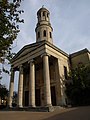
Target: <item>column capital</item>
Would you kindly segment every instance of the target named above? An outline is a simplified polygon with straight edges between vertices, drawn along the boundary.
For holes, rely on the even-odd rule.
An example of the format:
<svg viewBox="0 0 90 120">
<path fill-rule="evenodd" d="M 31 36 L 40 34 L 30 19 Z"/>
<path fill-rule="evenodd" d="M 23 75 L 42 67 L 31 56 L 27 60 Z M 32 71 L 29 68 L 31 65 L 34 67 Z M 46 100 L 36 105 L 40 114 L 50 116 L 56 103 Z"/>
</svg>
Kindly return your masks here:
<svg viewBox="0 0 90 120">
<path fill-rule="evenodd" d="M 46 56 L 50 56 L 50 54 L 49 54 L 45 52 L 45 53 L 42 54 L 41 57 Z"/>
<path fill-rule="evenodd" d="M 31 59 L 27 62 L 30 63 L 34 63 L 34 59 Z"/>
<path fill-rule="evenodd" d="M 22 64 L 18 66 L 20 72 L 23 73 L 23 65 Z"/>
<path fill-rule="evenodd" d="M 18 68 L 22 68 L 23 66 L 21 63 L 18 67 Z"/>
<path fill-rule="evenodd" d="M 21 65 L 18 66 L 19 69 L 22 69 L 23 67 L 22 63 Z"/>
<path fill-rule="evenodd" d="M 10 70 L 12 71 L 10 72 L 14 72 L 14 67 L 12 65 Z"/>
</svg>

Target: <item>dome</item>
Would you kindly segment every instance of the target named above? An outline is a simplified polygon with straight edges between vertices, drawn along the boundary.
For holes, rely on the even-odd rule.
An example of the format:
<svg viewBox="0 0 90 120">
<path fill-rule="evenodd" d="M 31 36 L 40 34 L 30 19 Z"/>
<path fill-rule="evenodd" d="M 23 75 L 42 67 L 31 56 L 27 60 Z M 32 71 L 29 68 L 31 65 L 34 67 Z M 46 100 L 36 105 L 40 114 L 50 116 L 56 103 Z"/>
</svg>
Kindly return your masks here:
<svg viewBox="0 0 90 120">
<path fill-rule="evenodd" d="M 44 11 L 48 13 L 50 13 L 47 9 L 42 6 L 43 7 L 39 9 L 37 13 L 37 15 L 42 12 Z"/>
</svg>

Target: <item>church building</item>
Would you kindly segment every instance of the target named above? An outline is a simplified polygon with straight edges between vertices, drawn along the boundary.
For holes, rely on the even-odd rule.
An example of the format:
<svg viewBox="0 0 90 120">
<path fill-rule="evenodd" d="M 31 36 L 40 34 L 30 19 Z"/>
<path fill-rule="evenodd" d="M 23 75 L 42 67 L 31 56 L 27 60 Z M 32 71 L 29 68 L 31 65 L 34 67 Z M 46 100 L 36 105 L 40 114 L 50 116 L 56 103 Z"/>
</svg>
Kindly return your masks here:
<svg viewBox="0 0 90 120">
<path fill-rule="evenodd" d="M 74 68 L 79 62 L 83 62 L 85 64 L 90 64 L 90 51 L 86 49 L 79 51 L 70 55 L 69 55 L 57 47 L 53 44 L 53 29 L 50 22 L 50 12 L 45 8 L 43 7 L 39 9 L 37 13 L 37 24 L 35 29 L 36 35 L 36 42 L 32 44 L 29 44 L 25 46 L 16 54 L 12 60 L 11 65 L 11 76 L 10 80 L 9 97 L 8 103 L 9 107 L 12 107 L 12 101 L 14 86 L 14 81 L 15 83 L 14 76 L 16 71 L 19 71 L 18 93 L 18 95 L 17 106 L 21 108 L 24 107 L 32 107 L 43 106 L 41 107 L 48 106 L 62 106 L 66 105 L 67 97 L 65 94 L 65 82 L 67 79 L 70 68 L 72 67 Z"/>
</svg>

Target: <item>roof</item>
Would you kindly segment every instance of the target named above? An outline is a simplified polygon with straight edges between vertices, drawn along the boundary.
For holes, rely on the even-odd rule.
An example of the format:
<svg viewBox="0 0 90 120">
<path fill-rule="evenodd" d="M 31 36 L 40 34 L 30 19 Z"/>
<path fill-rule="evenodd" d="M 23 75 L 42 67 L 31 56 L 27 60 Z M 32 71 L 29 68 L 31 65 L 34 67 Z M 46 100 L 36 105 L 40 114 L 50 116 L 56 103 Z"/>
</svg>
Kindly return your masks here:
<svg viewBox="0 0 90 120">
<path fill-rule="evenodd" d="M 37 12 L 37 16 L 41 11 L 48 11 L 46 12 L 51 13 L 45 8 L 44 7 L 40 8 Z"/>
<path fill-rule="evenodd" d="M 71 54 L 70 55 L 71 59 L 73 57 L 75 57 L 82 54 L 87 53 L 87 52 L 90 53 L 90 51 L 86 48 L 84 49 L 79 51 Z"/>
<path fill-rule="evenodd" d="M 44 40 L 42 41 L 41 41 L 31 44 L 25 46 L 15 55 L 11 61 L 11 62 L 15 61 L 18 57 L 23 57 L 24 55 L 37 49 L 41 46 L 45 45 L 45 44 L 49 46 L 57 51 L 65 56 L 69 57 L 69 55 L 54 45 L 49 42 L 45 40 Z"/>
</svg>

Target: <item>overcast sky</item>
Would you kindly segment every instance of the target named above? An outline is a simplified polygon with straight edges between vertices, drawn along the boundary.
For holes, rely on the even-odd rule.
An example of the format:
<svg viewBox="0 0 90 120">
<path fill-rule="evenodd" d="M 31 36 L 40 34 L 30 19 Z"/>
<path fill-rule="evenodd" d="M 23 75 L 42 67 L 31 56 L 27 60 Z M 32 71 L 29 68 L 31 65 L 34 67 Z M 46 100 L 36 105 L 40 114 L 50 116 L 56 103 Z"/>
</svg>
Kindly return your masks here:
<svg viewBox="0 0 90 120">
<path fill-rule="evenodd" d="M 28 44 L 36 42 L 35 27 L 36 27 L 37 19 L 37 15 L 36 17 L 37 12 L 42 6 L 42 5 L 50 11 L 50 18 L 51 24 L 53 28 L 53 39 L 54 45 L 55 45 L 61 49 L 69 54 L 70 54 L 77 51 L 82 49 L 87 48 L 90 50 L 90 0 L 24 0 L 21 5 L 21 7 L 24 11 L 24 14 L 20 17 L 24 18 L 24 24 L 21 24 L 20 26 L 20 30 L 21 30 L 16 41 L 14 42 L 13 49 L 14 52 L 18 52 L 22 47 Z M 3 80 L 2 80 L 7 86 L 8 88 L 9 82 L 9 77 L 4 75 Z M 17 82 L 16 82 L 15 83 L 15 91 L 17 88 Z M 16 80 L 17 81 L 18 78 L 16 76 Z"/>
</svg>

